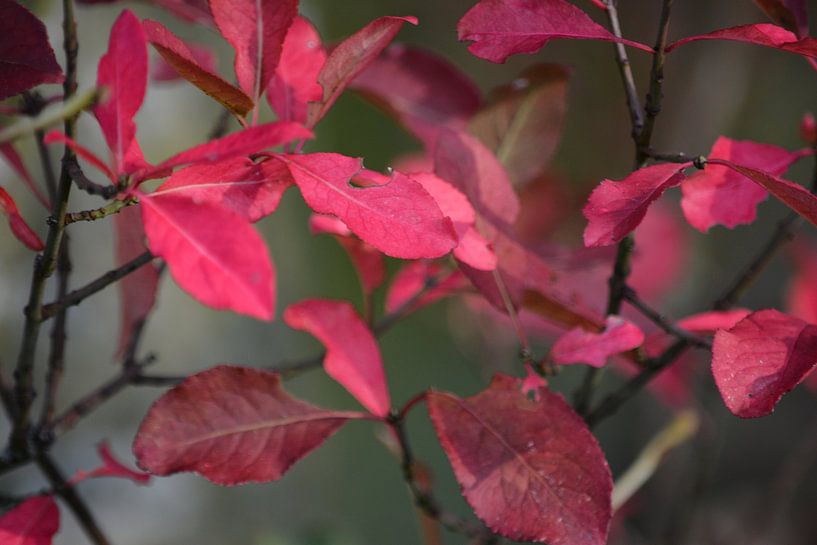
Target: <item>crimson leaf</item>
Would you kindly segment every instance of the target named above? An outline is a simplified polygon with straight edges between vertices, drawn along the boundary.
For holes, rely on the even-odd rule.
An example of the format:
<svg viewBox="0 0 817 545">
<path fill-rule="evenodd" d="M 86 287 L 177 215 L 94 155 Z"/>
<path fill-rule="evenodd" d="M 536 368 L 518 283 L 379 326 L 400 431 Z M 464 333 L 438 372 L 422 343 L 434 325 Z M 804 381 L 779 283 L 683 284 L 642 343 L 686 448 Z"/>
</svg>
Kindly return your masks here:
<svg viewBox="0 0 817 545">
<path fill-rule="evenodd" d="M 20 214 L 15 202 L 9 194 L 0 186 L 0 213 L 6 216 L 10 228 L 15 237 L 30 249 L 34 251 L 42 251 L 44 246 L 40 238 L 27 224 Z"/>
<path fill-rule="evenodd" d="M 753 24 L 728 28 L 715 31 L 706 34 L 688 37 L 677 41 L 667 47 L 665 52 L 669 52 L 680 46 L 691 42 L 703 40 L 724 40 L 744 42 L 777 49 L 801 55 L 806 57 L 817 58 L 817 40 L 809 37 L 798 39 L 797 35 L 781 27 L 771 24 Z"/>
<path fill-rule="evenodd" d="M 645 338 L 644 333 L 634 324 L 617 316 L 608 316 L 605 329 L 598 333 L 586 330 L 580 327 L 574 328 L 560 337 L 554 344 L 551 351 L 551 355 L 557 364 L 565 364 L 582 363 L 596 367 L 601 367 L 605 366 L 610 356 L 634 349 L 642 345 Z"/>
<path fill-rule="evenodd" d="M 53 537 L 59 529 L 60 519 L 58 506 L 50 495 L 43 495 L 29 498 L 0 517 L 0 543 L 11 545 L 51 545 Z"/>
<path fill-rule="evenodd" d="M 279 374 L 251 368 L 221 365 L 189 377 L 154 403 L 141 425 L 134 441 L 133 451 L 141 468 L 158 475 L 167 475 L 187 471 L 193 471 L 218 484 L 227 485 L 271 481 L 280 478 L 294 463 L 319 446 L 348 420 L 362 417 L 361 413 L 326 410 L 292 397 L 281 386 Z"/>
</svg>

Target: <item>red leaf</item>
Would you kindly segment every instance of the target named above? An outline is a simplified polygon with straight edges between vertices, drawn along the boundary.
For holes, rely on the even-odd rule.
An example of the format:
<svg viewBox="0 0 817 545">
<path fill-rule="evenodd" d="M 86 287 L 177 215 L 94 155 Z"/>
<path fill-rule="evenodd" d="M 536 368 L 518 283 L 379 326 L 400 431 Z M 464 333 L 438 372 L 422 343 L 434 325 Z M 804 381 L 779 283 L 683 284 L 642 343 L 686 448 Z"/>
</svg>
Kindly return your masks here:
<svg viewBox="0 0 817 545">
<path fill-rule="evenodd" d="M 737 416 L 744 418 L 753 418 L 770 414 L 781 397 L 801 382 L 817 363 L 817 325 L 812 325 L 774 310 L 762 310 L 751 314 L 729 330 L 721 330 L 716 333 L 713 346 L 712 371 L 717 386 L 728 409 Z"/>
<path fill-rule="evenodd" d="M 316 153 L 305 155 L 289 155 L 280 157 L 287 165 L 306 202 L 315 212 L 334 215 L 339 218 L 359 237 L 387 255 L 405 259 L 428 258 L 440 257 L 452 250 L 456 242 L 456 237 L 450 220 L 444 217 L 437 204 L 421 185 L 396 171 L 388 183 L 371 187 L 354 187 L 349 182 L 362 168 L 362 160 L 331 153 Z"/>
<path fill-rule="evenodd" d="M 636 228 L 643 219 L 650 205 L 662 195 L 665 190 L 680 184 L 684 177 L 683 171 L 692 163 L 680 164 L 667 163 L 649 166 L 636 171 L 620 181 L 605 179 L 592 193 L 587 204 L 583 209 L 583 213 L 588 222 L 584 232 L 584 242 L 586 247 L 608 246 L 617 243 Z"/>
<path fill-rule="evenodd" d="M 150 262 L 119 281 L 121 323 L 117 352 L 120 356 L 124 354 L 135 328 L 139 327 L 149 315 L 155 304 L 159 281 L 159 270 Z M 124 265 L 148 250 L 145 241 L 145 233 L 140 212 L 134 207 L 125 207 L 114 219 L 116 234 L 115 254 L 117 267 Z"/>
<path fill-rule="evenodd" d="M 292 182 L 287 168 L 278 161 L 267 160 L 256 163 L 246 158 L 238 157 L 218 163 L 195 165 L 177 171 L 151 195 L 156 196 L 173 194 L 186 197 L 198 204 L 213 204 L 230 210 L 252 222 L 271 214 L 276 210 L 283 195 Z"/>
<path fill-rule="evenodd" d="M 209 0 L 210 8 L 219 31 L 235 50 L 235 72 L 241 89 L 248 95 L 257 101 L 272 77 L 281 55 L 282 45 L 288 30 L 297 14 L 298 0 Z"/>
<path fill-rule="evenodd" d="M 86 472 L 82 471 L 78 472 L 71 480 L 73 485 L 87 479 L 108 477 L 123 478 L 128 479 L 138 484 L 147 484 L 151 478 L 150 474 L 131 469 L 123 464 L 115 458 L 107 442 L 102 442 L 97 446 L 98 453 L 102 461 L 102 465 L 94 470 Z"/>
<path fill-rule="evenodd" d="M 167 80 L 181 76 L 210 96 L 229 110 L 240 116 L 245 116 L 254 106 L 253 99 L 238 88 L 223 79 L 215 73 L 215 59 L 211 51 L 201 47 L 195 48 L 186 44 L 158 22 L 146 19 L 142 24 L 148 40 L 167 64 L 156 67 L 163 68 L 163 72 L 154 69 L 154 79 L 161 79 L 156 75 L 162 75 L 162 79 Z"/>
<path fill-rule="evenodd" d="M 117 177 L 104 162 L 95 154 L 74 140 L 57 130 L 53 130 L 45 135 L 44 141 L 47 145 L 56 142 L 60 142 L 64 144 L 74 151 L 79 157 L 87 161 L 98 170 L 104 174 L 113 182 L 117 182 Z"/>
<path fill-rule="evenodd" d="M 440 133 L 435 154 L 435 173 L 464 193 L 478 213 L 490 220 L 513 224 L 519 212 L 519 200 L 504 169 L 492 152 L 474 137 L 462 132 L 445 130 Z"/>
<path fill-rule="evenodd" d="M 63 75 L 49 42 L 45 25 L 33 14 L 14 0 L 0 0 L 0 100 L 16 95 L 42 83 L 62 83 Z"/>
<path fill-rule="evenodd" d="M 308 103 L 320 101 L 324 92 L 318 81 L 318 76 L 326 60 L 326 52 L 322 46 L 320 37 L 313 25 L 305 18 L 300 16 L 295 18 L 284 40 L 280 61 L 267 87 L 267 99 L 271 107 L 276 113 L 280 121 L 295 121 L 306 125 Z"/>
<path fill-rule="evenodd" d="M 314 126 L 326 113 L 349 84 L 389 45 L 406 21 L 416 26 L 418 20 L 413 17 L 392 17 L 388 16 L 376 19 L 336 46 L 329 55 L 318 76 L 318 82 L 323 88 L 322 98 L 308 106 L 308 126 Z"/>
<path fill-rule="evenodd" d="M 312 132 L 298 124 L 290 122 L 273 122 L 260 125 L 256 125 L 224 137 L 201 144 L 178 154 L 165 161 L 144 175 L 148 177 L 175 167 L 187 164 L 208 162 L 213 163 L 240 156 L 245 156 L 262 151 L 268 148 L 284 145 L 294 140 L 312 138 Z"/>
<path fill-rule="evenodd" d="M 755 0 L 759 7 L 765 11 L 770 18 L 789 30 L 795 33 L 800 37 L 804 37 L 809 34 L 808 19 L 805 0 Z"/>
<path fill-rule="evenodd" d="M 351 304 L 345 301 L 311 299 L 289 306 L 284 313 L 284 321 L 292 328 L 308 332 L 320 340 L 326 347 L 326 356 L 324 360 L 324 369 L 330 376 L 342 385 L 365 407 L 376 416 L 385 417 L 391 411 L 388 389 L 379 348 L 372 333 Z"/>
<path fill-rule="evenodd" d="M 191 199 L 172 195 L 141 195 L 142 217 L 151 252 L 166 261 L 173 277 L 180 286 L 200 302 L 215 309 L 227 309 L 261 319 L 272 320 L 275 307 L 275 273 L 264 240 L 247 221 L 228 209 L 210 204 L 197 204 Z"/>
<path fill-rule="evenodd" d="M 390 286 L 386 297 L 385 308 L 388 313 L 394 313 L 402 310 L 406 312 L 413 312 L 438 300 L 455 294 L 467 286 L 468 281 L 459 270 L 446 273 L 444 266 L 438 262 L 423 260 L 405 263 L 394 277 Z M 425 288 L 426 293 L 409 308 L 403 308 Z M 427 284 L 430 279 L 434 279 L 434 287 L 426 289 Z"/>
<path fill-rule="evenodd" d="M 812 58 L 817 58 L 817 40 L 809 37 L 798 39 L 797 35 L 781 27 L 771 24 L 754 24 L 728 28 L 701 35 L 684 38 L 668 46 L 665 52 L 669 52 L 680 46 L 691 42 L 703 40 L 724 40 L 744 42 L 777 49 Z"/>
<path fill-rule="evenodd" d="M 782 202 L 817 227 L 817 197 L 801 186 L 789 181 L 755 169 L 715 158 L 708 163 L 712 164 L 725 165 L 763 187 Z"/>
<path fill-rule="evenodd" d="M 603 27 L 597 24 L 582 11 L 565 0 L 482 0 L 462 17 L 457 26 L 459 40 L 473 42 L 467 49 L 476 56 L 497 63 L 504 63 L 509 56 L 521 53 L 535 53 L 552 39 L 588 39 L 622 43 L 649 52 L 653 51 L 650 47 L 630 40 L 618 39 Z"/>
<path fill-rule="evenodd" d="M 449 393 L 429 392 L 427 402 L 433 424 L 467 501 L 491 530 L 514 541 L 531 541 L 564 545 L 601 545 L 605 544 L 611 518 L 612 479 L 609 468 L 598 443 L 582 420 L 558 394 L 540 388 L 538 401 L 529 400 L 521 391 L 521 381 L 498 373 L 488 389 L 472 397 L 461 399 Z"/>
<path fill-rule="evenodd" d="M 168 475 L 180 472 L 193 471 L 218 484 L 227 485 L 272 481 L 279 478 L 297 461 L 319 446 L 348 420 L 362 417 L 359 413 L 326 410 L 296 399 L 283 390 L 279 374 L 251 368 L 221 365 L 209 370 L 195 374 L 165 394 L 153 405 L 142 423 L 134 441 L 133 451 L 141 468 L 158 475 Z"/>
<path fill-rule="evenodd" d="M 729 168 L 712 164 L 692 175 L 681 185 L 683 196 L 681 203 L 687 221 L 698 230 L 705 232 L 715 225 L 722 225 L 733 229 L 736 225 L 752 223 L 756 218 L 756 206 L 768 197 L 766 190 Z M 796 161 L 804 155 L 801 153 L 788 151 L 780 147 L 748 141 L 736 141 L 721 136 L 714 145 L 709 155 L 709 159 L 722 159 L 769 173 L 776 176 L 782 175 Z"/>
<path fill-rule="evenodd" d="M 490 103 L 478 112 L 470 122 L 470 131 L 495 154 L 504 166 L 515 187 L 530 183 L 544 174 L 558 148 L 567 111 L 568 80 L 571 72 L 567 67 L 555 64 L 537 64 L 528 68 L 509 84 L 496 89 L 492 95 Z"/>
<path fill-rule="evenodd" d="M 353 263 L 365 293 L 370 294 L 382 284 L 385 278 L 385 266 L 383 254 L 370 245 L 355 237 L 345 224 L 340 220 L 334 217 L 316 214 L 310 217 L 309 224 L 312 234 L 331 234 L 345 250 Z"/>
<path fill-rule="evenodd" d="M 47 197 L 42 192 L 31 177 L 21 158 L 11 143 L 0 144 L 0 154 L 23 181 L 28 188 L 41 204 L 47 209 L 51 209 L 49 201 Z"/>
<path fill-rule="evenodd" d="M 202 69 L 205 73 L 216 74 L 217 70 L 217 60 L 214 51 L 207 46 L 201 44 L 189 43 L 183 43 L 196 69 Z M 180 70 L 177 70 L 172 63 L 160 55 L 151 71 L 151 77 L 154 82 L 174 82 L 184 78 L 183 77 Z M 148 40 L 155 47 L 154 41 L 160 42 L 152 38 L 148 25 L 151 23 L 160 24 L 147 20 L 143 20 L 142 24 Z"/>
<path fill-rule="evenodd" d="M 15 202 L 9 194 L 0 186 L 0 212 L 6 216 L 10 228 L 15 237 L 31 250 L 38 252 L 44 250 L 44 245 L 38 236 L 27 224 L 20 214 Z"/>
<path fill-rule="evenodd" d="M 567 364 L 582 363 L 596 367 L 601 367 L 605 366 L 610 356 L 628 351 L 637 348 L 643 344 L 645 337 L 643 332 L 634 324 L 618 316 L 608 316 L 604 331 L 597 333 L 591 332 L 579 327 L 573 329 L 560 337 L 552 347 L 551 355 L 557 364 Z"/>
<path fill-rule="evenodd" d="M 116 21 L 111 31 L 108 51 L 100 60 L 98 70 L 97 85 L 107 89 L 108 99 L 94 107 L 94 112 L 113 156 L 114 171 L 119 174 L 132 172 L 131 164 L 139 164 L 142 155 L 134 156 L 135 151 L 132 147 L 136 133 L 136 127 L 133 118 L 141 107 L 147 86 L 147 50 L 146 39 L 139 20 L 130 10 L 124 10 Z"/>
<path fill-rule="evenodd" d="M 0 517 L 0 543 L 7 545 L 51 545 L 53 537 L 59 529 L 60 522 L 59 509 L 56 503 L 50 495 L 43 495 L 29 498 Z"/>
<path fill-rule="evenodd" d="M 812 324 L 817 324 L 817 283 L 815 279 L 817 275 L 817 252 L 813 247 L 802 244 L 796 244 L 793 249 L 793 254 L 795 263 L 794 270 L 794 275 L 788 287 L 786 300 L 788 312 L 794 316 Z"/>
<path fill-rule="evenodd" d="M 747 309 L 735 309 L 724 311 L 710 311 L 692 315 L 678 321 L 677 326 L 685 330 L 692 332 L 706 334 L 714 334 L 717 330 L 724 329 L 730 329 L 752 312 Z"/>
<path fill-rule="evenodd" d="M 436 54 L 416 47 L 397 44 L 391 46 L 353 81 L 350 87 L 392 115 L 421 140 L 428 149 L 433 149 L 438 127 L 443 126 L 464 130 L 469 119 L 477 112 L 481 102 L 480 92 L 473 82 L 457 68 Z"/>
<path fill-rule="evenodd" d="M 458 244 L 453 253 L 457 259 L 478 270 L 494 270 L 497 265 L 497 260 L 487 241 L 473 228 L 476 218 L 476 214 L 466 196 L 446 181 L 431 173 L 420 172 L 410 174 L 410 178 L 421 184 L 435 200 L 444 214 L 452 220 L 458 239 Z"/>
</svg>

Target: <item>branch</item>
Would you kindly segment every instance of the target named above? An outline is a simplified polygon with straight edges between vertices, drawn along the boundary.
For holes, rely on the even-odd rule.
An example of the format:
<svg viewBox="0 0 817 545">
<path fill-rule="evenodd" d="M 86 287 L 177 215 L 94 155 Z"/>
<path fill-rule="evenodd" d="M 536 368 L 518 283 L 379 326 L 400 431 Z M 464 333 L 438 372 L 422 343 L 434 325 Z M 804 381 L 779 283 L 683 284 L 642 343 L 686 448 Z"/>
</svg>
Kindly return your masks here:
<svg viewBox="0 0 817 545">
<path fill-rule="evenodd" d="M 53 112 L 47 112 L 35 118 L 26 118 L 0 131 L 0 144 L 5 144 L 29 135 L 57 124 L 62 121 L 72 124 L 80 112 L 95 105 L 101 98 L 100 90 L 95 88 L 74 96 L 76 82 L 72 79 L 73 88 L 70 93 L 65 94 L 66 100 L 61 108 Z M 69 85 L 68 68 L 66 66 L 66 78 L 64 86 Z"/>
<path fill-rule="evenodd" d="M 686 340 L 690 346 L 711 350 L 712 344 L 709 340 L 678 327 L 671 321 L 652 308 L 645 302 L 639 298 L 635 291 L 627 286 L 624 296 L 625 300 L 661 329 L 681 340 Z"/>
<path fill-rule="evenodd" d="M 116 269 L 110 271 L 88 284 L 69 293 L 55 302 L 44 305 L 41 310 L 40 315 L 41 321 L 47 320 L 65 308 L 78 305 L 86 299 L 133 272 L 152 261 L 154 257 L 148 250 L 129 262 Z"/>
<path fill-rule="evenodd" d="M 63 164 L 68 173 L 78 188 L 92 195 L 100 196 L 107 199 L 111 199 L 119 193 L 120 188 L 114 185 L 105 185 L 97 183 L 91 180 L 85 175 L 76 158 L 76 157 L 63 158 Z"/>
<path fill-rule="evenodd" d="M 95 221 L 118 213 L 126 207 L 136 204 L 136 200 L 132 198 L 126 198 L 122 200 L 116 200 L 100 208 L 71 213 L 66 214 L 63 221 L 66 225 L 81 221 Z"/>
<path fill-rule="evenodd" d="M 619 69 L 620 75 L 625 91 L 628 109 L 630 114 L 632 134 L 634 140 L 641 132 L 644 126 L 644 120 L 641 106 L 627 51 L 624 45 L 620 43 L 615 43 L 614 46 L 616 59 Z M 606 13 L 612 32 L 620 40 L 623 36 L 617 10 L 617 0 L 606 0 Z"/>
</svg>

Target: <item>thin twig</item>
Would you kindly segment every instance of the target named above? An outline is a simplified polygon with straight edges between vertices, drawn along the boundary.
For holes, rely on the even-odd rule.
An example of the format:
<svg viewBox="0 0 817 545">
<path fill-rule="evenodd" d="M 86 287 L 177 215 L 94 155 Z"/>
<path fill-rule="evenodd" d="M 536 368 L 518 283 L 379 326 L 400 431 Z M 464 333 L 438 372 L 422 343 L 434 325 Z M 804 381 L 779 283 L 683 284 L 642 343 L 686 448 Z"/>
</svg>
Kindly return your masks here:
<svg viewBox="0 0 817 545">
<path fill-rule="evenodd" d="M 620 43 L 614 43 L 615 55 L 621 78 L 625 91 L 628 108 L 630 114 L 632 135 L 635 140 L 641 132 L 644 126 L 644 120 L 643 113 L 628 54 L 625 46 Z M 607 5 L 606 14 L 612 33 L 620 40 L 623 36 L 617 9 L 617 0 L 606 0 Z"/>
<path fill-rule="evenodd" d="M 77 212 L 67 213 L 64 218 L 64 224 L 67 225 L 81 221 L 95 221 L 119 213 L 123 209 L 138 202 L 132 198 L 126 198 L 119 200 L 115 200 L 99 208 Z"/>
<path fill-rule="evenodd" d="M 72 157 L 63 159 L 63 165 L 78 188 L 92 195 L 100 196 L 106 199 L 112 198 L 118 194 L 120 188 L 114 185 L 104 185 L 93 181 L 86 176 L 75 157 Z"/>
<path fill-rule="evenodd" d="M 40 313 L 40 319 L 44 321 L 55 315 L 62 309 L 79 304 L 89 297 L 93 295 L 152 261 L 154 257 L 148 250 L 127 263 L 106 273 L 84 286 L 72 291 L 63 297 L 52 303 L 44 305 Z"/>
<path fill-rule="evenodd" d="M 694 334 L 679 327 L 647 304 L 646 302 L 639 298 L 635 291 L 628 287 L 625 291 L 624 299 L 629 303 L 643 315 L 667 333 L 681 339 L 688 341 L 690 345 L 704 349 L 711 350 L 712 343 L 709 340 Z"/>
</svg>

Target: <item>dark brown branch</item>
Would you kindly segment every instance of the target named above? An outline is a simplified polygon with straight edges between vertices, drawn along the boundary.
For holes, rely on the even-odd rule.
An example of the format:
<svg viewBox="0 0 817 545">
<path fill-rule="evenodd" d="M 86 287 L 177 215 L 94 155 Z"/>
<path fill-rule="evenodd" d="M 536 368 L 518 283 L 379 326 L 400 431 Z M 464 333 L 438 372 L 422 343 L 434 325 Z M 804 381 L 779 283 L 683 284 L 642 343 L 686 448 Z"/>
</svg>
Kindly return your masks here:
<svg viewBox="0 0 817 545">
<path fill-rule="evenodd" d="M 77 161 L 75 156 L 63 158 L 63 167 L 68 173 L 71 178 L 78 188 L 89 194 L 99 196 L 107 199 L 111 199 L 119 193 L 120 187 L 113 185 L 104 185 L 93 181 L 86 176 Z"/>
<path fill-rule="evenodd" d="M 77 305 L 89 297 L 95 294 L 152 261 L 154 257 L 148 250 L 129 262 L 116 269 L 110 271 L 88 284 L 69 293 L 60 299 L 54 302 L 43 306 L 40 315 L 41 320 L 46 320 L 53 316 L 62 309 Z"/>
<path fill-rule="evenodd" d="M 630 114 L 632 135 L 634 140 L 640 134 L 644 126 L 644 120 L 640 101 L 627 51 L 624 45 L 620 43 L 614 43 L 615 56 L 619 70 L 621 79 L 624 86 L 628 108 Z M 623 36 L 617 10 L 617 0 L 606 0 L 607 8 L 606 13 L 612 33 L 619 39 Z"/>
<path fill-rule="evenodd" d="M 643 315 L 667 333 L 674 336 L 679 339 L 686 340 L 690 346 L 711 350 L 712 343 L 709 340 L 689 332 L 677 326 L 670 320 L 666 318 L 638 297 L 635 291 L 628 287 L 625 291 L 624 298 L 629 303 Z"/>
</svg>

